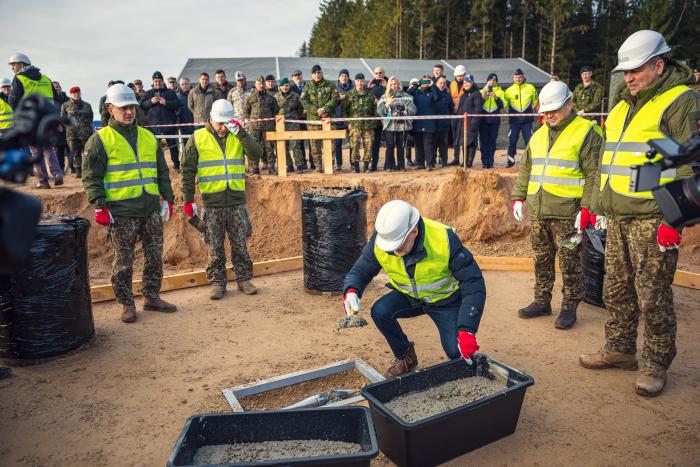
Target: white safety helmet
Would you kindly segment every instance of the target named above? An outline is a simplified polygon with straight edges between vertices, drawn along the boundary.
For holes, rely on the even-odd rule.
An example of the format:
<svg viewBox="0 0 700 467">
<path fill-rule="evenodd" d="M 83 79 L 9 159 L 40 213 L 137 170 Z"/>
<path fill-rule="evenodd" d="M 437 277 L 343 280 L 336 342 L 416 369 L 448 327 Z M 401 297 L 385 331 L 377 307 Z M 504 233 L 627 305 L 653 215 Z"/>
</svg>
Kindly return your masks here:
<svg viewBox="0 0 700 467">
<path fill-rule="evenodd" d="M 3 77 L 0 81 L 0 87 L 9 86 L 11 86 L 11 80 L 5 77 Z"/>
<path fill-rule="evenodd" d="M 26 55 L 22 53 L 14 53 L 9 59 L 8 64 L 18 63 L 22 63 L 27 65 L 31 65 L 31 62 L 27 55 Z"/>
<path fill-rule="evenodd" d="M 380 249 L 388 252 L 392 252 L 401 246 L 412 229 L 417 225 L 420 218 L 419 210 L 405 201 L 399 200 L 392 200 L 382 206 L 377 215 L 375 223 L 375 228 L 377 233 L 375 241 L 376 246 Z"/>
<path fill-rule="evenodd" d="M 224 99 L 219 99 L 214 102 L 211 109 L 210 115 L 212 122 L 223 123 L 228 122 L 234 118 L 234 112 L 232 104 L 228 100 Z"/>
<path fill-rule="evenodd" d="M 466 74 L 466 70 L 465 66 L 461 65 L 457 65 L 454 70 L 454 75 L 455 77 L 460 76 L 462 76 Z"/>
<path fill-rule="evenodd" d="M 409 83 L 410 84 L 419 83 L 419 79 L 417 78 L 412 78 Z"/>
<path fill-rule="evenodd" d="M 539 96 L 539 101 L 540 105 L 539 109 L 541 112 L 554 111 L 559 109 L 572 97 L 572 93 L 566 84 L 560 81 L 553 81 L 546 84 L 541 90 Z"/>
<path fill-rule="evenodd" d="M 138 105 L 138 102 L 134 93 L 127 85 L 121 83 L 117 83 L 107 88 L 106 101 L 116 107 L 123 107 L 131 105 Z"/>
<path fill-rule="evenodd" d="M 643 65 L 654 57 L 667 53 L 671 50 L 664 38 L 660 33 L 650 30 L 640 30 L 629 36 L 623 43 L 618 51 L 618 65 L 612 71 L 612 72 L 633 70 Z"/>
</svg>

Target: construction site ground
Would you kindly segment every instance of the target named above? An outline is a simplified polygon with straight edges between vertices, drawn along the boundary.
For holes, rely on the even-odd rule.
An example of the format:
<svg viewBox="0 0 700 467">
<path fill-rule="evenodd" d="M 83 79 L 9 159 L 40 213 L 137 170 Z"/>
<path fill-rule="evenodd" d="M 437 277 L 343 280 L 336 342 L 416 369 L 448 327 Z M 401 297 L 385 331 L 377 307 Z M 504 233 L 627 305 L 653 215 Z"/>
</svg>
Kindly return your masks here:
<svg viewBox="0 0 700 467">
<path fill-rule="evenodd" d="M 120 306 L 113 301 L 93 305 L 97 340 L 84 351 L 36 366 L 14 368 L 14 375 L 0 383 L 0 464 L 12 466 L 152 466 L 165 464 L 186 418 L 197 413 L 230 411 L 221 389 L 352 358 L 361 358 L 383 373 L 393 358 L 385 341 L 370 319 L 370 326 L 337 331 L 334 326 L 343 313 L 340 298 L 304 293 L 301 270 L 253 279 L 261 293 L 245 297 L 231 285 L 223 301 L 210 301 L 208 286 L 163 293 L 164 298 L 179 305 L 177 314 L 141 312 L 142 299 L 138 299 L 139 321 L 131 326 L 119 322 Z M 553 328 L 554 317 L 526 321 L 517 318 L 517 310 L 532 301 L 533 273 L 486 271 L 487 303 L 478 337 L 484 353 L 533 376 L 536 384 L 528 390 L 516 434 L 454 460 L 450 465 L 699 465 L 700 457 L 700 350 L 698 314 L 700 291 L 674 286 L 675 306 L 678 317 L 678 354 L 670 370 L 667 389 L 659 398 L 647 399 L 634 394 L 635 372 L 616 370 L 593 371 L 580 368 L 577 355 L 601 348 L 607 311 L 582 303 L 577 324 L 570 332 Z M 477 254 L 499 256 L 531 256 L 526 226 L 512 220 L 509 197 L 517 169 L 469 170 L 450 168 L 427 172 L 353 174 L 346 171 L 334 175 L 306 174 L 285 179 L 266 176 L 248 178 L 248 203 L 254 228 L 249 246 L 254 262 L 301 255 L 301 192 L 306 187 L 360 185 L 367 191 L 368 234 L 380 205 L 397 197 L 414 203 L 424 215 L 455 226 L 465 244 Z M 180 208 L 166 228 L 164 254 L 166 274 L 203 268 L 206 263 L 206 249 L 198 233 L 186 223 Z M 44 191 L 20 188 L 41 197 L 47 212 L 80 215 L 92 220 L 94 215 L 78 180 L 69 175 L 64 186 Z M 420 368 L 445 361 L 437 330 L 426 316 L 403 321 L 405 331 L 416 344 Z M 105 229 L 93 226 L 88 237 L 91 285 L 108 284 L 112 254 Z M 686 229 L 681 250 L 681 268 L 700 273 L 700 229 Z M 363 298 L 363 314 L 368 320 L 371 303 L 385 292 L 386 275 L 377 277 Z M 182 205 L 179 176 L 171 170 L 178 205 Z M 553 306 L 557 308 L 561 298 L 558 279 Z M 140 278 L 142 259 L 138 253 L 136 279 Z M 381 454 L 374 465 L 391 465 Z"/>
</svg>

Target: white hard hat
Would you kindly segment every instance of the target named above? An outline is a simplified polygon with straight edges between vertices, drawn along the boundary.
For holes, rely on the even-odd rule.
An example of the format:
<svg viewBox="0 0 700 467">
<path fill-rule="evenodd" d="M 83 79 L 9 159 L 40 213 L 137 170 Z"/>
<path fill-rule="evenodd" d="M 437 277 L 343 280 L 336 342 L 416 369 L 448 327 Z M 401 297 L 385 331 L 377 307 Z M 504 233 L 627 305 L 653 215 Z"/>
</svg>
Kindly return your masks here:
<svg viewBox="0 0 700 467">
<path fill-rule="evenodd" d="M 539 109 L 541 112 L 554 111 L 561 108 L 572 96 L 571 91 L 565 83 L 560 81 L 553 81 L 546 84 L 541 90 L 539 96 L 539 101 L 540 105 Z"/>
<path fill-rule="evenodd" d="M 650 30 L 640 30 L 629 36 L 623 43 L 618 51 L 618 65 L 612 71 L 614 72 L 632 70 L 642 66 L 652 58 L 668 52 L 671 50 L 664 38 L 660 33 Z"/>
<path fill-rule="evenodd" d="M 120 83 L 116 83 L 108 88 L 106 96 L 106 102 L 111 104 L 116 107 L 123 107 L 131 105 L 138 105 L 138 102 L 134 93 L 127 85 Z"/>
<path fill-rule="evenodd" d="M 461 76 L 466 74 L 466 68 L 462 65 L 457 65 L 454 70 L 454 76 Z"/>
<path fill-rule="evenodd" d="M 375 223 L 375 228 L 377 233 L 375 241 L 376 246 L 382 250 L 392 252 L 401 246 L 412 229 L 417 225 L 420 218 L 419 211 L 413 206 L 401 200 L 392 200 L 382 206 L 377 215 Z"/>
<path fill-rule="evenodd" d="M 19 63 L 23 63 L 27 65 L 31 65 L 31 62 L 27 55 L 26 55 L 22 53 L 14 53 L 9 59 L 8 64 Z"/>
<path fill-rule="evenodd" d="M 7 86 L 11 86 L 11 80 L 7 78 L 2 78 L 0 81 L 0 87 Z"/>
<path fill-rule="evenodd" d="M 234 118 L 234 112 L 232 104 L 228 100 L 224 99 L 220 99 L 213 102 L 211 110 L 210 115 L 212 122 L 223 123 L 228 122 Z"/>
</svg>

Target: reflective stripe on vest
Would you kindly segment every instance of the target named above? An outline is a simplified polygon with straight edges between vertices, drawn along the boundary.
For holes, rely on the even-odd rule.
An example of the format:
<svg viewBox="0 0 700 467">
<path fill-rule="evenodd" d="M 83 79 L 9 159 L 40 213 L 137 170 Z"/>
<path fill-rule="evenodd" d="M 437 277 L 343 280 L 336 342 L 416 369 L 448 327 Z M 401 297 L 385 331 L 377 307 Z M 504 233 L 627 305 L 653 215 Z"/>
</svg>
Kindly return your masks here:
<svg viewBox="0 0 700 467">
<path fill-rule="evenodd" d="M 577 116 L 562 131 L 556 139 L 551 148 L 549 147 L 550 131 L 549 126 L 545 124 L 534 133 L 529 143 L 532 164 L 527 194 L 535 194 L 542 188 L 547 192 L 556 196 L 571 198 L 582 198 L 585 182 L 585 176 L 580 166 L 580 150 L 587 135 L 592 129 L 600 134 L 601 130 L 594 122 Z"/>
<path fill-rule="evenodd" d="M 605 123 L 606 131 L 606 141 L 599 171 L 601 175 L 599 190 L 603 191 L 607 183 L 614 192 L 628 197 L 648 199 L 653 199 L 652 191 L 631 192 L 629 188 L 630 184 L 631 167 L 644 164 L 650 160 L 645 156 L 649 148 L 647 142 L 651 139 L 668 137 L 660 131 L 660 121 L 666 109 L 679 97 L 684 93 L 690 91 L 690 87 L 683 85 L 678 85 L 650 99 L 632 118 L 626 126 L 625 125 L 630 108 L 627 102 L 621 101 L 612 109 Z M 675 170 L 671 169 L 662 172 L 659 184 L 663 185 L 675 180 Z M 657 154 L 652 163 L 659 160 L 663 157 Z"/>
<path fill-rule="evenodd" d="M 239 191 L 245 191 L 245 170 L 243 148 L 238 138 L 230 133 L 227 133 L 225 153 L 212 133 L 206 128 L 202 128 L 194 132 L 195 143 L 198 153 L 197 176 L 199 180 L 199 188 L 202 193 L 215 193 L 224 191 L 227 187 L 232 190 Z"/>
<path fill-rule="evenodd" d="M 108 157 L 106 173 L 104 177 L 104 184 L 106 200 L 110 202 L 136 198 L 145 193 L 159 197 L 157 169 L 157 140 L 150 131 L 137 126 L 137 151 L 135 152 L 127 140 L 118 131 L 108 126 L 97 131 Z"/>
<path fill-rule="evenodd" d="M 500 99 L 505 106 L 506 97 L 504 92 L 500 86 L 494 86 L 493 91 L 496 96 L 489 96 L 484 102 L 482 106 L 483 110 L 489 113 L 493 113 L 498 111 L 498 107 L 496 99 Z M 488 84 L 486 87 L 486 91 L 488 91 Z"/>
<path fill-rule="evenodd" d="M 54 100 L 53 88 L 51 80 L 47 76 L 42 74 L 40 80 L 34 80 L 22 74 L 17 74 L 16 76 L 23 85 L 24 91 L 23 97 L 25 97 L 34 94 L 38 94 L 43 96 L 50 100 L 53 104 Z"/>
<path fill-rule="evenodd" d="M 380 249 L 375 245 L 374 250 L 376 258 L 389 277 L 389 281 L 397 290 L 423 302 L 432 303 L 447 298 L 459 289 L 459 282 L 453 277 L 449 267 L 450 256 L 449 243 L 447 232 L 450 228 L 438 222 L 423 218 L 425 230 L 423 247 L 426 251 L 426 257 L 416 264 L 413 279 L 408 275 L 402 257 L 390 254 Z"/>
<path fill-rule="evenodd" d="M 531 106 L 534 108 L 537 104 L 537 93 L 535 87 L 528 83 L 524 83 L 520 85 L 513 84 L 504 92 L 510 109 L 516 112 L 523 112 Z"/>
<path fill-rule="evenodd" d="M 463 86 L 464 82 L 463 81 L 459 83 L 456 80 L 450 83 L 450 92 L 453 104 L 453 108 L 457 108 L 461 96 L 464 92 Z"/>
<path fill-rule="evenodd" d="M 13 111 L 11 107 L 4 99 L 0 98 L 0 129 L 6 129 L 12 127 L 14 123 L 13 120 Z"/>
</svg>

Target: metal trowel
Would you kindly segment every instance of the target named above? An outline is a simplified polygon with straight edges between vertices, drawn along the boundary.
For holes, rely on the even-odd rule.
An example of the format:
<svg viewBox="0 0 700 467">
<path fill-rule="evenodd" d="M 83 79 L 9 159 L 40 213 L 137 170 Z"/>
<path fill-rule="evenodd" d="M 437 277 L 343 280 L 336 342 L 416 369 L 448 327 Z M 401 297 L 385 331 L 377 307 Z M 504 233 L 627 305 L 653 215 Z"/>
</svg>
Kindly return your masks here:
<svg viewBox="0 0 700 467">
<path fill-rule="evenodd" d="M 193 217 L 188 220 L 188 223 L 199 231 L 199 232 L 204 233 L 206 232 L 206 225 L 199 216 L 195 215 Z"/>
</svg>

